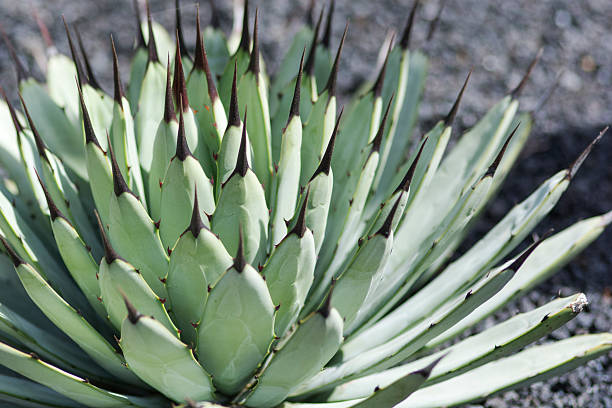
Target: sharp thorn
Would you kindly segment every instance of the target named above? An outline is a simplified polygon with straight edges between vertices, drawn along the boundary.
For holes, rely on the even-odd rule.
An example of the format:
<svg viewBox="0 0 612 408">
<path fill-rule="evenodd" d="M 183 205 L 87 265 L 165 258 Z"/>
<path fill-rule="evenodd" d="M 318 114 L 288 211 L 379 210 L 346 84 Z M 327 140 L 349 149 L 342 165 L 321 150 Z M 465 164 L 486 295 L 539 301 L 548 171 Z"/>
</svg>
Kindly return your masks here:
<svg viewBox="0 0 612 408">
<path fill-rule="evenodd" d="M 52 221 L 59 217 L 64 219 L 70 224 L 70 222 L 62 213 L 57 207 L 41 177 L 36 169 L 34 169 L 36 176 L 43 191 L 48 207 L 51 220 Z"/>
<path fill-rule="evenodd" d="M 76 69 L 78 81 L 80 85 L 86 84 L 90 82 L 89 81 L 83 70 L 82 66 L 74 45 L 71 34 L 64 16 L 62 14 L 62 18 L 66 33 L 73 61 Z"/>
<path fill-rule="evenodd" d="M 404 29 L 402 37 L 400 41 L 400 45 L 403 50 L 408 49 L 410 44 L 410 39 L 415 17 L 419 4 L 419 0 L 414 0 L 413 6 L 411 10 Z"/>
<path fill-rule="evenodd" d="M 302 205 L 300 209 L 296 223 L 294 227 L 287 235 L 294 233 L 300 238 L 303 237 L 307 229 L 305 217 L 306 217 L 306 212 L 310 191 L 310 187 L 308 187 L 306 191 L 304 199 Z"/>
<path fill-rule="evenodd" d="M 511 263 L 505 270 L 511 270 L 515 272 L 519 270 L 523 264 L 527 259 L 540 244 L 547 238 L 551 235 L 554 230 L 550 229 L 541 237 L 540 237 L 533 243 L 520 255 L 516 259 L 516 260 Z"/>
<path fill-rule="evenodd" d="M 83 95 L 81 87 L 79 83 L 78 79 L 76 79 L 76 83 L 79 95 L 84 127 L 85 139 L 86 144 L 89 143 L 93 143 L 101 149 L 101 147 L 93 129 L 93 128 L 89 114 L 85 104 Z"/>
<path fill-rule="evenodd" d="M 205 226 L 202 220 L 199 207 L 197 192 L 197 185 L 194 191 L 194 201 L 192 215 L 189 227 L 188 229 L 196 239 L 199 236 L 200 232 Z"/>
<path fill-rule="evenodd" d="M 469 80 L 473 71 L 473 67 L 469 72 L 459 93 L 449 112 L 445 118 L 444 122 L 446 126 L 452 126 L 459 108 L 460 104 Z"/>
<path fill-rule="evenodd" d="M 7 253 L 13 264 L 15 268 L 19 267 L 21 265 L 26 263 L 15 251 L 5 238 L 4 236 L 0 235 L 0 240 L 5 248 Z"/>
<path fill-rule="evenodd" d="M 249 0 L 245 0 L 244 3 L 243 17 L 242 28 L 241 39 L 239 45 L 239 49 L 243 50 L 248 54 L 250 50 L 250 38 L 248 22 L 249 20 L 248 12 Z"/>
<path fill-rule="evenodd" d="M 418 163 L 424 148 L 427 142 L 428 138 L 427 137 L 422 141 L 418 152 L 414 159 L 404 177 L 396 189 L 395 192 L 402 190 L 407 192 L 408 191 L 415 173 L 416 167 Z"/>
<path fill-rule="evenodd" d="M 603 136 L 608 130 L 610 126 L 606 126 L 604 129 L 603 128 L 591 143 L 590 143 L 578 157 L 570 166 L 567 171 L 567 176 L 570 180 L 574 178 L 577 172 L 590 153 L 594 146 L 600 141 Z"/>
<path fill-rule="evenodd" d="M 129 188 L 124 178 L 118 165 L 110 139 L 107 132 L 108 150 L 110 154 L 112 172 L 114 188 L 114 192 L 117 197 L 124 193 L 129 193 L 135 196 L 133 192 Z"/>
<path fill-rule="evenodd" d="M 388 62 L 389 57 L 393 48 L 394 40 L 395 35 L 393 35 L 390 40 L 389 45 L 385 59 L 375 82 L 372 89 L 375 97 L 381 96 Z"/>
<path fill-rule="evenodd" d="M 107 264 L 111 264 L 113 262 L 118 259 L 123 260 L 117 253 L 112 246 L 110 242 L 105 229 L 98 213 L 96 209 L 94 212 L 98 225 L 103 244 L 104 250 L 104 257 Z"/>
<path fill-rule="evenodd" d="M 137 27 L 138 35 L 138 47 L 145 48 L 147 47 L 143 32 L 142 31 L 142 24 L 139 6 L 138 5 L 138 0 L 133 0 L 133 4 L 135 15 Z"/>
<path fill-rule="evenodd" d="M 336 282 L 336 278 L 332 278 L 331 285 L 329 291 L 325 300 L 322 305 L 318 310 L 317 313 L 321 314 L 324 318 L 328 318 L 332 308 L 332 304 L 331 304 L 333 292 L 335 287 Z"/>
<path fill-rule="evenodd" d="M 176 121 L 177 119 L 174 107 L 172 86 L 171 81 L 172 76 L 170 70 L 170 58 L 168 55 L 167 71 L 166 86 L 165 95 L 164 118 L 165 123 L 169 123 L 172 121 Z"/>
<path fill-rule="evenodd" d="M 440 21 L 441 15 L 446 4 L 446 0 L 441 0 L 439 8 L 437 13 L 435 17 L 431 22 L 429 26 L 428 33 L 426 37 L 426 41 L 431 41 L 436 31 Z"/>
<path fill-rule="evenodd" d="M 331 161 L 333 153 L 336 138 L 339 126 L 340 121 L 343 113 L 343 107 L 338 117 L 333 131 L 323 157 L 318 167 L 313 174 L 310 180 L 313 180 L 318 174 L 323 173 L 328 175 L 331 168 Z"/>
<path fill-rule="evenodd" d="M 515 89 L 511 91 L 510 95 L 513 99 L 517 99 L 520 95 L 526 84 L 533 70 L 537 64 L 543 52 L 543 48 L 540 48 L 532 61 L 529 66 L 525 74 Z"/>
<path fill-rule="evenodd" d="M 20 122 L 15 111 L 13 106 L 7 96 L 3 88 L 0 85 L 0 93 L 4 99 L 8 107 L 11 118 L 16 131 L 18 133 L 23 131 L 23 127 Z"/>
<path fill-rule="evenodd" d="M 147 23 L 148 29 L 148 63 L 153 62 L 159 62 L 159 60 L 157 52 L 157 48 L 154 35 L 151 15 L 150 8 L 148 0 L 144 3 L 146 4 Z"/>
<path fill-rule="evenodd" d="M 295 87 L 288 120 L 287 125 L 293 117 L 300 117 L 300 95 L 302 79 L 304 58 L 305 52 L 305 47 L 304 49 L 301 58 L 298 73 L 296 79 L 296 83 Z"/>
<path fill-rule="evenodd" d="M 414 374 L 418 374 L 422 376 L 426 379 L 431 375 L 431 373 L 437 364 L 451 352 L 447 352 L 442 355 L 434 360 L 429 364 L 423 368 L 412 373 Z"/>
<path fill-rule="evenodd" d="M 28 79 L 31 75 L 27 71 L 18 57 L 15 49 L 12 43 L 8 37 L 4 30 L 0 29 L 0 33 L 7 48 L 16 70 L 18 82 L 21 82 Z"/>
<path fill-rule="evenodd" d="M 246 174 L 249 167 L 248 163 L 247 152 L 247 109 L 245 105 L 244 123 L 243 124 L 241 140 L 238 154 L 237 158 L 237 162 L 233 173 L 238 173 L 241 177 L 245 177 Z"/>
<path fill-rule="evenodd" d="M 243 240 L 243 231 L 242 224 L 239 224 L 239 236 L 237 252 L 233 263 L 233 267 L 237 272 L 241 273 L 244 269 L 247 263 L 245 257 L 244 253 Z"/>
<path fill-rule="evenodd" d="M 332 29 L 333 17 L 335 7 L 335 0 L 331 0 L 329 6 L 324 34 L 321 43 L 325 48 L 330 49 Z"/>
<path fill-rule="evenodd" d="M 309 53 L 305 65 L 304 70 L 308 76 L 312 76 L 314 72 L 314 69 L 316 57 L 316 50 L 318 42 L 318 36 L 323 16 L 323 10 L 321 10 L 320 14 L 315 27 L 313 31 L 313 37 L 310 44 Z"/>
<path fill-rule="evenodd" d="M 212 102 L 218 98 L 218 94 L 210 68 L 206 53 L 205 44 L 202 38 L 200 23 L 199 6 L 196 4 L 196 16 L 197 14 L 196 25 L 197 36 L 196 39 L 196 51 L 194 63 L 193 67 L 205 72 L 209 96 Z"/>
<path fill-rule="evenodd" d="M 74 24 L 73 28 L 76 35 L 78 45 L 84 61 L 85 67 L 89 82 L 91 86 L 97 89 L 102 90 L 100 85 L 96 78 L 92 67 L 89 60 L 88 54 L 87 54 L 79 31 Z"/>
<path fill-rule="evenodd" d="M 393 207 L 387 216 L 383 224 L 380 228 L 374 235 L 381 235 L 388 239 L 392 231 L 393 221 L 401 200 L 401 193 L 395 202 Z"/>
<path fill-rule="evenodd" d="M 183 33 L 182 20 L 181 15 L 180 4 L 180 0 L 175 0 L 175 21 L 177 34 L 177 38 L 180 48 L 181 52 L 184 56 L 190 60 L 192 59 L 188 52 L 184 38 Z"/>
<path fill-rule="evenodd" d="M 142 314 L 138 312 L 134 305 L 129 301 L 127 297 L 123 291 L 121 291 L 122 296 L 127 310 L 127 318 L 133 325 L 137 324 L 139 320 L 142 316 Z"/>
<path fill-rule="evenodd" d="M 237 60 L 235 62 L 232 86 L 228 119 L 228 128 L 231 126 L 240 126 L 240 117 L 238 104 L 237 93 Z"/>
<path fill-rule="evenodd" d="M 348 29 L 349 24 L 347 21 L 341 40 L 334 62 L 328 81 L 324 89 L 328 91 L 330 97 L 336 95 L 336 85 L 339 66 L 340 59 L 342 50 Z"/>
<path fill-rule="evenodd" d="M 510 134 L 504 143 L 498 154 L 488 169 L 484 176 L 484 177 L 489 176 L 493 177 L 502 159 L 511 140 L 519 128 L 520 126 L 520 121 L 514 129 Z"/>
<path fill-rule="evenodd" d="M 187 157 L 192 156 L 192 154 L 188 146 L 187 139 L 186 139 L 184 122 L 182 109 L 179 109 L 179 124 L 177 137 L 177 141 L 176 152 L 175 157 L 182 161 L 185 161 Z"/>
<path fill-rule="evenodd" d="M 388 103 L 384 114 L 375 137 L 372 142 L 371 152 L 378 152 L 380 149 L 385 131 L 385 127 L 389 112 L 390 112 L 390 108 L 394 99 L 394 95 L 393 93 Z"/>
<path fill-rule="evenodd" d="M 35 142 L 36 147 L 40 157 L 49 163 L 50 162 L 46 153 L 47 147 L 41 137 L 30 115 L 29 111 L 20 92 L 19 97 L 31 131 L 33 135 Z"/>
<path fill-rule="evenodd" d="M 181 48 L 178 39 L 178 35 L 177 33 L 176 48 L 174 66 L 173 90 L 173 94 L 177 107 L 181 109 L 185 113 L 189 107 L 189 102 L 187 93 L 186 88 L 186 83 L 183 66 L 181 52 Z"/>
<path fill-rule="evenodd" d="M 260 71 L 260 55 L 259 51 L 258 30 L 258 9 L 256 9 L 254 22 L 253 35 L 253 45 L 250 57 L 249 65 L 247 71 L 251 72 L 256 75 L 256 80 L 258 80 L 258 75 Z"/>
<path fill-rule="evenodd" d="M 112 34 L 111 33 L 110 40 L 112 53 L 113 63 L 114 90 L 114 98 L 121 108 L 122 106 L 122 97 L 124 96 L 123 89 L 120 76 L 118 59 L 115 46 L 114 41 Z"/>
</svg>

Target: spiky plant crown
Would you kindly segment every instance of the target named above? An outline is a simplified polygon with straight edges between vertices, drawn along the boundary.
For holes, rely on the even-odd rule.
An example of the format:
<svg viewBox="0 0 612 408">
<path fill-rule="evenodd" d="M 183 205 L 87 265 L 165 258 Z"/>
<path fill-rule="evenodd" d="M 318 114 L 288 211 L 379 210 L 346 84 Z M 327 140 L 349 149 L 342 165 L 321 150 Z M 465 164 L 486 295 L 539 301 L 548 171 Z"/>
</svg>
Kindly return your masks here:
<svg viewBox="0 0 612 408">
<path fill-rule="evenodd" d="M 527 77 L 445 152 L 467 79 L 448 115 L 420 139 L 411 136 L 428 65 L 425 55 L 408 49 L 416 2 L 399 42 L 389 41 L 375 80 L 362 88 L 343 113 L 337 108 L 336 83 L 347 26 L 335 54 L 330 48 L 333 1 L 315 23 L 299 31 L 275 75 L 269 78 L 259 52 L 257 13 L 250 33 L 248 5 L 238 2 L 234 12 L 243 29 L 227 37 L 216 26 L 201 30 L 198 9 L 195 51 L 185 45 L 177 0 L 176 45 L 148 13 L 144 25 L 137 7 L 138 35 L 129 84 L 125 92 L 112 37 L 114 85 L 112 96 L 100 88 L 77 32 L 65 23 L 72 58 L 56 52 L 48 55 L 46 85 L 29 75 L 7 37 L 5 41 L 17 68 L 23 113 L 14 109 L 6 95 L 0 109 L 0 161 L 6 176 L 0 188 L 0 227 L 3 246 L 0 295 L 0 375 L 0 399 L 18 406 L 71 407 L 146 407 L 232 405 L 255 407 L 429 407 L 457 405 L 552 376 L 608 351 L 612 346 L 612 333 L 579 336 L 514 353 L 561 326 L 581 311 L 587 300 L 581 293 L 555 300 L 445 347 L 472 326 L 551 274 L 591 243 L 612 220 L 612 212 L 585 220 L 553 235 L 541 237 L 526 250 L 507 258 L 557 202 L 603 131 L 574 163 L 550 177 L 470 249 L 450 263 L 446 262 L 504 180 L 529 135 L 531 113 L 518 113 L 518 97 Z"/>
</svg>

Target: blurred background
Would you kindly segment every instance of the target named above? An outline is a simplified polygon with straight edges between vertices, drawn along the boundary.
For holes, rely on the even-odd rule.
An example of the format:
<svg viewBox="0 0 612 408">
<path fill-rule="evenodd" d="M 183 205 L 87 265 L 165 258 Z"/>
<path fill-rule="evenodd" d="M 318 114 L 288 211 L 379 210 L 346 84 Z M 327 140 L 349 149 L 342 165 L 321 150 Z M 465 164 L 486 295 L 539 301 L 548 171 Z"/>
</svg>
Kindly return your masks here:
<svg viewBox="0 0 612 408">
<path fill-rule="evenodd" d="M 569 164 L 603 127 L 612 122 L 612 0 L 513 0 L 423 0 L 417 14 L 410 47 L 422 49 L 430 58 L 430 68 L 416 132 L 425 132 L 448 111 L 468 71 L 474 71 L 456 121 L 458 131 L 471 127 L 497 100 L 518 84 L 532 58 L 541 47 L 543 54 L 520 98 L 522 110 L 537 110 L 532 134 L 521 157 L 495 201 L 491 204 L 468 241 L 473 242 L 546 178 Z M 46 24 L 58 49 L 69 55 L 61 17 L 79 27 L 98 79 L 107 90 L 112 90 L 112 70 L 108 37 L 112 33 L 117 45 L 123 78 L 127 82 L 128 70 L 136 32 L 132 1 L 126 0 L 0 0 L 0 26 L 15 43 L 22 59 L 34 72 L 44 70 L 45 48 L 33 16 L 34 9 Z M 534 308 L 558 295 L 584 291 L 591 307 L 551 337 L 564 338 L 571 334 L 612 330 L 612 229 L 608 229 L 599 239 L 553 278 L 482 325 L 487 326 L 518 312 Z M 413 0 L 337 0 L 332 48 L 336 47 L 347 18 L 351 21 L 339 75 L 339 92 L 345 95 L 373 76 L 378 54 L 390 30 L 402 31 Z M 562 377 L 489 399 L 477 407 L 612 407 L 612 359 L 607 355 Z M 553 213 L 538 226 L 537 232 L 542 233 L 550 228 L 561 230 L 578 220 L 612 210 L 612 135 L 611 131 L 593 151 Z M 295 33 L 303 23 L 311 0 L 251 0 L 252 4 L 260 8 L 260 36 L 269 72 L 274 71 Z M 0 82 L 12 99 L 16 99 L 16 77 L 5 46 L 0 46 Z M 174 26 L 174 0 L 150 0 L 152 16 L 171 30 Z M 181 0 L 186 39 L 191 47 L 195 41 L 195 4 L 193 0 Z M 231 0 L 217 0 L 216 5 L 222 27 L 229 33 L 231 27 Z M 202 24 L 210 20 L 209 0 L 201 0 Z M 442 10 L 433 38 L 426 40 L 430 24 Z M 538 109 L 541 100 L 553 87 L 557 86 L 549 101 Z M 327 0 L 315 0 L 315 15 L 326 5 Z"/>
</svg>

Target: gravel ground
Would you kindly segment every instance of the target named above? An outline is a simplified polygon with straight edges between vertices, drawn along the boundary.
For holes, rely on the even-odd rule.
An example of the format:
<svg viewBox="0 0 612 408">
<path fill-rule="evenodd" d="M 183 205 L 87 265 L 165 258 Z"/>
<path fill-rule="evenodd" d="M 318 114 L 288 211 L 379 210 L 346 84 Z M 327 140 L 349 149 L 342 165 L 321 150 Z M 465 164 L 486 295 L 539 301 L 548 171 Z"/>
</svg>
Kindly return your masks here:
<svg viewBox="0 0 612 408">
<path fill-rule="evenodd" d="M 433 40 L 425 41 L 429 22 L 436 16 L 439 0 L 424 2 L 418 13 L 413 45 L 424 47 L 431 59 L 430 73 L 420 114 L 420 129 L 425 130 L 448 110 L 467 72 L 473 66 L 474 72 L 457 120 L 459 128 L 471 127 L 497 99 L 518 83 L 526 67 L 539 48 L 543 47 L 543 56 L 521 98 L 521 108 L 533 110 L 559 74 L 559 87 L 545 107 L 536 113 L 537 122 L 523 154 L 504 187 L 468 241 L 472 242 L 504 215 L 512 205 L 522 199 L 550 174 L 568 165 L 601 128 L 612 122 L 612 32 L 609 21 L 612 16 L 612 3 L 608 0 L 541 0 L 537 2 L 530 0 L 448 0 Z M 107 42 L 109 33 L 113 31 L 126 78 L 134 31 L 132 9 L 127 0 L 31 0 L 24 2 L 0 1 L 0 23 L 23 51 L 41 63 L 44 50 L 31 14 L 31 5 L 35 6 L 48 25 L 59 49 L 68 52 L 59 16 L 63 12 L 68 21 L 79 25 L 102 83 L 111 90 L 111 69 Z M 551 336 L 555 340 L 576 333 L 610 331 L 612 327 L 612 252 L 610 248 L 612 233 L 609 229 L 589 248 L 551 280 L 482 325 L 487 326 L 514 313 L 531 309 L 544 303 L 560 292 L 565 295 L 579 291 L 586 292 L 591 308 Z M 351 21 L 339 81 L 340 93 L 347 93 L 372 74 L 380 46 L 390 28 L 401 29 L 413 1 L 401 0 L 338 0 L 334 32 L 336 45 L 347 16 Z M 477 407 L 612 407 L 612 359 L 607 355 L 559 378 L 492 398 Z M 594 151 L 554 211 L 536 230 L 541 233 L 551 227 L 559 230 L 580 219 L 612 210 L 612 143 L 608 135 Z M 277 65 L 293 33 L 299 29 L 308 1 L 254 0 L 261 8 L 263 52 L 271 70 Z M 173 23 L 172 1 L 151 0 L 153 16 L 170 28 Z M 0 83 L 14 95 L 14 75 L 4 48 L 0 48 Z M 229 29 L 229 7 L 218 0 L 223 27 Z M 187 38 L 194 38 L 193 22 L 188 18 Z M 183 1 L 185 14 L 193 9 L 189 1 Z M 206 2 L 202 2 L 203 23 L 207 20 Z"/>
</svg>

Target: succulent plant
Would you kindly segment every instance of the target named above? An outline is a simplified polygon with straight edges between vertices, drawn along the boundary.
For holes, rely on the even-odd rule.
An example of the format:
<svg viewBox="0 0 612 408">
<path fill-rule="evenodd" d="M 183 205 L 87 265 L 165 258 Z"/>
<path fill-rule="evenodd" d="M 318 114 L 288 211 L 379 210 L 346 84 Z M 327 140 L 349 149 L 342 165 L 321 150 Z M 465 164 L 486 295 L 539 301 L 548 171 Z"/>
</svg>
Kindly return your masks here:
<svg viewBox="0 0 612 408">
<path fill-rule="evenodd" d="M 388 39 L 375 80 L 364 85 L 343 114 L 338 108 L 336 83 L 347 26 L 335 55 L 330 48 L 333 4 L 297 33 L 275 75 L 269 78 L 259 50 L 257 12 L 250 32 L 248 2 L 235 4 L 236 30 L 228 37 L 216 26 L 201 30 L 198 8 L 195 51 L 185 45 L 177 0 L 176 43 L 150 16 L 142 23 L 136 2 L 138 40 L 125 93 L 112 37 L 114 92 L 107 95 L 96 79 L 78 32 L 66 25 L 71 58 L 56 51 L 50 39 L 45 84 L 28 74 L 7 37 L 5 42 L 15 62 L 23 114 L 6 97 L 0 108 L 0 162 L 5 176 L 0 187 L 1 274 L 0 315 L 0 399 L 16 406 L 57 407 L 167 407 L 174 403 L 186 406 L 311 407 L 429 407 L 458 405 L 555 375 L 611 350 L 611 333 L 583 335 L 521 350 L 575 317 L 588 302 L 582 293 L 560 298 L 469 337 L 461 334 L 556 271 L 589 244 L 612 222 L 612 212 L 584 220 L 558 233 L 541 237 L 526 249 L 508 258 L 558 201 L 603 131 L 572 164 L 546 180 L 466 252 L 451 258 L 479 214 L 496 193 L 526 141 L 533 121 L 530 112 L 518 113 L 519 95 L 536 60 L 520 83 L 447 150 L 455 118 L 469 75 L 448 114 L 420 139 L 412 135 L 427 69 L 426 55 L 408 48 L 417 2 L 399 41 Z"/>
</svg>

